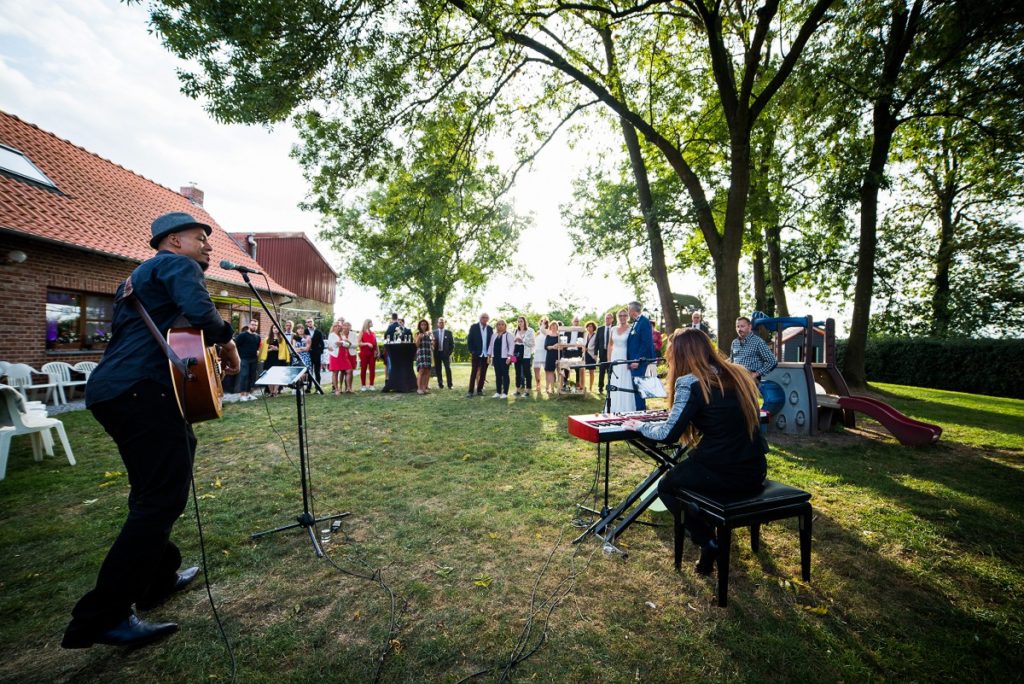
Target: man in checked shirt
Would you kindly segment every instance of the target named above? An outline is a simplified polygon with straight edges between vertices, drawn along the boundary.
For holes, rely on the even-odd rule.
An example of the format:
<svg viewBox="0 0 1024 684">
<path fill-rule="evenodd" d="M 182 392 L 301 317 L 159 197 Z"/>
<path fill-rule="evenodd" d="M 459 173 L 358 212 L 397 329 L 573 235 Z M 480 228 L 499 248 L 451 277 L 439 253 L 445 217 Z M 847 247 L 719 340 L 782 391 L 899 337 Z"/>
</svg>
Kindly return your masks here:
<svg viewBox="0 0 1024 684">
<path fill-rule="evenodd" d="M 759 382 L 767 374 L 777 367 L 777 360 L 762 337 L 752 334 L 752 325 L 750 319 L 746 317 L 741 317 L 736 320 L 736 330 L 738 337 L 732 341 L 730 357 L 731 361 L 747 368 L 752 374 L 755 382 Z"/>
</svg>

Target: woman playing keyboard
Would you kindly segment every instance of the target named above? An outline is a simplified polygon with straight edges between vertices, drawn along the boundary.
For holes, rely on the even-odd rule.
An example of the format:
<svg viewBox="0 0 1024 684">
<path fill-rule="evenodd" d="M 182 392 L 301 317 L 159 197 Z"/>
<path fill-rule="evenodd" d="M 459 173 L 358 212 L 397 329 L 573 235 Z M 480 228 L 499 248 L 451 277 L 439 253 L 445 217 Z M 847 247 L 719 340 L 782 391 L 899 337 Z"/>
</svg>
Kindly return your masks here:
<svg viewBox="0 0 1024 684">
<path fill-rule="evenodd" d="M 672 408 L 666 422 L 644 423 L 633 420 L 624 421 L 623 427 L 638 432 L 649 439 L 670 443 L 684 441 L 693 446 L 688 456 L 663 477 L 658 486 L 659 497 L 668 509 L 678 515 L 682 506 L 673 494 L 680 488 L 711 494 L 742 494 L 759 492 L 766 477 L 766 444 L 759 430 L 760 397 L 749 372 L 741 366 L 731 363 L 714 348 L 709 337 L 699 329 L 677 329 L 670 339 L 667 351 Z M 695 516 L 688 516 L 686 524 L 694 543 L 701 546 L 700 559 L 696 567 L 698 573 L 710 575 L 718 550 L 713 528 Z"/>
</svg>

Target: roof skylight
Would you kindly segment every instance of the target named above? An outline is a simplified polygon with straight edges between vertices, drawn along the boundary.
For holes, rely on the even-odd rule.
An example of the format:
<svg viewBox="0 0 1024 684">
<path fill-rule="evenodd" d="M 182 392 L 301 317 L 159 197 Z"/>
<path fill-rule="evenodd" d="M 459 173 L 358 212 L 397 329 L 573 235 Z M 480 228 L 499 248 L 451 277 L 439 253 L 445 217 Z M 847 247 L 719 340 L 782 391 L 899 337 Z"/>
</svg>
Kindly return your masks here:
<svg viewBox="0 0 1024 684">
<path fill-rule="evenodd" d="M 56 184 L 43 173 L 22 153 L 9 147 L 0 144 L 0 171 L 4 171 L 43 185 L 56 188 Z"/>
</svg>

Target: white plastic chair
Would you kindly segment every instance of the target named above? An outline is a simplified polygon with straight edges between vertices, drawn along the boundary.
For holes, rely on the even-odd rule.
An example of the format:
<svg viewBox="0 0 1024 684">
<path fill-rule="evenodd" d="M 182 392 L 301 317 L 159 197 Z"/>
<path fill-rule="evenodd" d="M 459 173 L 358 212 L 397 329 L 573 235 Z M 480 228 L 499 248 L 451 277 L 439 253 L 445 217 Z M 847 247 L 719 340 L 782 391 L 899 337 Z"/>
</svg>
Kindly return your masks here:
<svg viewBox="0 0 1024 684">
<path fill-rule="evenodd" d="M 96 362 L 84 361 L 78 363 L 73 366 L 73 369 L 78 372 L 83 374 L 86 382 L 87 382 L 92 372 L 98 365 Z"/>
<path fill-rule="evenodd" d="M 51 380 L 44 383 L 37 383 L 33 381 L 33 374 L 41 375 L 40 372 L 25 364 L 11 364 L 7 370 L 7 384 L 17 389 L 27 402 L 29 398 L 28 391 L 35 389 L 46 389 L 47 393 L 44 401 L 53 396 L 55 406 L 61 398 L 58 392 L 59 384 Z"/>
<path fill-rule="evenodd" d="M 72 390 L 78 386 L 84 386 L 87 380 L 71 380 L 71 374 L 74 369 L 71 365 L 64 362 L 50 362 L 42 365 L 42 372 L 48 375 L 50 381 L 56 383 L 61 403 L 67 403 L 71 392 L 65 390 Z"/>
<path fill-rule="evenodd" d="M 34 460 L 42 461 L 45 442 L 44 434 L 51 429 L 56 429 L 70 465 L 77 465 L 62 422 L 58 419 L 41 416 L 38 413 L 26 410 L 23 400 L 18 391 L 6 385 L 0 385 L 0 441 L 0 479 L 4 479 L 12 440 L 15 436 L 25 434 L 31 435 Z"/>
</svg>

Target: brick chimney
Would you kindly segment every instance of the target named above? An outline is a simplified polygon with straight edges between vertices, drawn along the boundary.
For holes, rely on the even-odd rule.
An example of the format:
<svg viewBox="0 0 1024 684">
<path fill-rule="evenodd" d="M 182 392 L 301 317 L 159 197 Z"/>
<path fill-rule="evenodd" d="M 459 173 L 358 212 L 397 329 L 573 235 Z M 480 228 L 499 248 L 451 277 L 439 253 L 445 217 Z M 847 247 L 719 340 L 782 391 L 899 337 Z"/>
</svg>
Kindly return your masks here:
<svg viewBox="0 0 1024 684">
<path fill-rule="evenodd" d="M 203 207 L 204 197 L 204 192 L 193 184 L 181 187 L 180 194 L 190 201 L 194 206 Z"/>
</svg>

